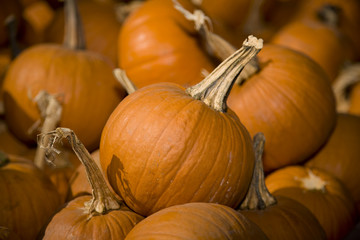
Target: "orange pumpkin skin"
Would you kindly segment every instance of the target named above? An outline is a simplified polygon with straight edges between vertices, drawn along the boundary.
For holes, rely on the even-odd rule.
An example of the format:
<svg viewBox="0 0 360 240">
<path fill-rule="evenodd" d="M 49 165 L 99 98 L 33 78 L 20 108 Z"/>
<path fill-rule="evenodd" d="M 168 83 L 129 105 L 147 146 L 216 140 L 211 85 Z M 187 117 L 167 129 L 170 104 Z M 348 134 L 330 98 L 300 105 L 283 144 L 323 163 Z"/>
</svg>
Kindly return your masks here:
<svg viewBox="0 0 360 240">
<path fill-rule="evenodd" d="M 346 40 L 340 36 L 341 34 L 333 28 L 315 20 L 309 19 L 300 19 L 287 24 L 274 35 L 271 41 L 272 43 L 281 45 L 300 52 L 310 57 L 322 67 L 328 75 L 331 81 L 333 82 L 339 73 L 344 63 L 348 59 L 344 48 Z"/>
<path fill-rule="evenodd" d="M 326 143 L 317 153 L 306 162 L 306 166 L 319 168 L 332 174 L 342 181 L 351 193 L 356 203 L 359 214 L 360 212 L 360 191 L 359 187 L 360 181 L 358 175 L 358 170 L 360 167 L 360 151 L 358 144 L 360 141 L 360 117 L 349 114 L 338 114 L 336 126 L 328 141 Z"/>
<path fill-rule="evenodd" d="M 349 108 L 348 113 L 360 116 L 360 83 L 356 83 L 352 88 L 351 90 L 349 102 Z"/>
<path fill-rule="evenodd" d="M 102 168 L 115 192 L 119 194 L 130 208 L 144 216 L 148 215 L 169 206 L 191 202 L 213 202 L 222 204 L 232 207 L 236 207 L 245 195 L 250 182 L 254 163 L 254 155 L 250 136 L 245 128 L 236 116 L 230 109 L 224 113 L 213 110 L 201 101 L 194 99 L 184 91 L 182 86 L 172 83 L 162 83 L 142 88 L 129 95 L 119 104 L 110 117 L 103 130 L 100 146 L 100 159 Z"/>
<path fill-rule="evenodd" d="M 24 158 L 13 155 L 9 155 L 10 162 L 0 167 L 0 190 L 1 194 L 0 203 L 0 226 L 6 227 L 16 234 L 22 239 L 35 239 L 37 235 L 43 226 L 57 209 L 61 205 L 60 196 L 51 182 L 32 162 Z"/>
<path fill-rule="evenodd" d="M 288 197 L 298 201 L 310 210 L 319 221 L 326 233 L 328 239 L 343 239 L 354 226 L 356 217 L 356 209 L 352 198 L 350 194 L 343 184 L 338 179 L 326 172 L 313 168 L 309 168 L 301 166 L 289 166 L 284 168 L 276 170 L 266 177 L 266 185 L 272 194 Z M 309 177 L 309 170 L 317 178 L 325 182 L 325 187 L 320 189 L 309 188 L 303 183 L 302 179 Z"/>
<path fill-rule="evenodd" d="M 211 203 L 188 203 L 186 204 L 173 206 L 161 210 L 149 216 L 135 226 L 126 237 L 127 240 L 137 239 L 138 240 L 152 239 L 163 240 L 208 239 L 226 239 L 230 240 L 234 239 L 268 239 L 264 233 L 253 223 L 245 218 L 242 214 L 231 208 L 223 205 Z"/>
<path fill-rule="evenodd" d="M 128 232 L 139 222 L 143 219 L 143 217 L 135 213 L 124 206 L 119 210 L 110 211 L 106 214 L 93 216 L 90 219 L 88 213 L 84 208 L 85 203 L 91 200 L 92 196 L 81 196 L 69 202 L 62 210 L 55 214 L 46 228 L 44 235 L 42 239 L 70 239 L 74 240 L 87 239 L 115 239 L 119 240 L 124 239 Z"/>
<path fill-rule="evenodd" d="M 6 121 L 10 130 L 17 137 L 23 141 L 30 142 L 34 140 L 36 132 L 31 135 L 27 133 L 36 120 L 40 119 L 39 112 L 36 103 L 32 100 L 41 90 L 45 90 L 51 94 L 58 94 L 62 107 L 62 115 L 59 125 L 74 129 L 87 148 L 91 151 L 97 148 L 100 140 L 101 131 L 108 117 L 116 106 L 125 95 L 125 92 L 117 82 L 112 73 L 112 66 L 106 59 L 95 53 L 87 51 L 76 51 L 57 45 L 44 44 L 29 48 L 16 58 L 10 67 L 5 78 L 3 87 L 4 97 L 4 103 L 6 114 Z"/>
<path fill-rule="evenodd" d="M 293 199 L 282 196 L 275 196 L 277 201 L 276 205 L 269 206 L 261 210 L 241 210 L 240 212 L 247 218 L 258 225 L 267 236 L 271 239 L 285 240 L 288 239 L 326 239 L 326 235 L 321 225 L 312 213 L 303 205 Z M 288 226 L 285 229 L 284 226 Z"/>
<path fill-rule="evenodd" d="M 263 131 L 267 141 L 265 147 L 263 159 L 264 163 L 264 170 L 267 172 L 287 165 L 301 162 L 305 160 L 322 146 L 330 135 L 335 125 L 336 117 L 335 100 L 329 80 L 326 75 L 316 63 L 307 57 L 292 50 L 270 44 L 266 44 L 258 56 L 261 71 L 248 79 L 241 85 L 235 84 L 231 91 L 227 102 L 229 106 L 237 115 L 241 121 L 252 135 Z"/>
<path fill-rule="evenodd" d="M 107 4 L 92 0 L 78 0 L 78 7 L 85 35 L 86 49 L 97 52 L 109 58 L 116 67 L 117 63 L 117 43 L 118 33 L 122 24 L 117 20 L 115 12 L 115 6 L 112 4 Z M 62 44 L 64 37 L 64 9 L 60 8 L 57 12 L 53 21 L 47 30 L 47 41 Z"/>
<path fill-rule="evenodd" d="M 140 88 L 154 83 L 171 81 L 187 87 L 199 82 L 203 79 L 203 68 L 209 72 L 213 70 L 214 66 L 200 45 L 193 23 L 185 19 L 183 15 L 174 8 L 171 0 L 151 0 L 145 2 L 139 9 L 129 16 L 123 24 L 119 34 L 118 45 L 118 54 L 119 66 L 124 70 L 136 86 Z M 182 3 L 185 8 L 190 10 L 189 4 L 184 1 Z"/>
</svg>

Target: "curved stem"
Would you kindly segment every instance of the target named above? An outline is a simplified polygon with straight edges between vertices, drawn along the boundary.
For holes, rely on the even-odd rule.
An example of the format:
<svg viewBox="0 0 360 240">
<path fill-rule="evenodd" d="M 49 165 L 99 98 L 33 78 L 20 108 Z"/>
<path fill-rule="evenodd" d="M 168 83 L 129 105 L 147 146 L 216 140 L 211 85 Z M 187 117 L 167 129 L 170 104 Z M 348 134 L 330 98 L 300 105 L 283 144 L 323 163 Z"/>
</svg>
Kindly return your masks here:
<svg viewBox="0 0 360 240">
<path fill-rule="evenodd" d="M 92 188 L 92 200 L 85 204 L 85 206 L 89 212 L 91 216 L 98 214 L 104 214 L 109 211 L 112 210 L 120 209 L 122 202 L 118 200 L 116 196 L 112 192 L 105 181 L 101 171 L 92 157 L 83 144 L 82 144 L 73 131 L 67 128 L 57 128 L 56 130 L 43 134 L 39 135 L 38 143 L 41 147 L 45 149 L 47 157 L 51 157 L 51 155 L 58 152 L 58 150 L 54 148 L 54 144 L 58 143 L 64 139 L 67 139 L 77 156 L 84 166 L 85 168 L 88 180 Z"/>
<path fill-rule="evenodd" d="M 271 195 L 266 186 L 265 183 L 264 173 L 262 159 L 265 141 L 265 137 L 264 137 L 263 133 L 258 133 L 254 136 L 253 145 L 255 156 L 255 165 L 250 187 L 246 196 L 240 206 L 240 209 L 244 209 L 257 210 L 264 209 L 269 206 L 276 204 L 276 199 Z"/>
<path fill-rule="evenodd" d="M 126 90 L 127 94 L 130 94 L 136 91 L 137 89 L 137 88 L 133 82 L 127 76 L 125 71 L 119 68 L 115 69 L 113 71 L 115 77 L 125 90 Z"/>
<path fill-rule="evenodd" d="M 86 48 L 84 34 L 80 16 L 77 5 L 76 0 L 66 0 L 65 5 L 65 21 L 64 46 L 76 50 L 81 50 Z"/>
<path fill-rule="evenodd" d="M 324 4 L 316 13 L 317 16 L 321 21 L 329 26 L 333 27 L 337 27 L 339 24 L 339 16 L 341 9 L 337 6 L 333 5 L 330 3 L 326 4 Z"/>
<path fill-rule="evenodd" d="M 333 91 L 335 95 L 337 104 L 337 111 L 340 112 L 348 112 L 350 105 L 350 101 L 347 93 L 347 89 L 352 88 L 350 87 L 359 82 L 360 82 L 360 63 L 356 63 L 348 66 L 341 71 L 338 76 L 335 80 L 332 87 L 333 87 Z"/>
<path fill-rule="evenodd" d="M 62 112 L 62 107 L 55 97 L 55 96 L 51 95 L 45 91 L 40 91 L 38 95 L 34 99 L 38 106 L 42 119 L 44 119 L 41 130 L 41 133 L 46 133 L 50 131 L 54 130 L 60 121 L 61 116 Z M 37 167 L 44 170 L 45 160 L 45 150 L 39 146 L 38 147 L 35 154 L 34 162 Z"/>
<path fill-rule="evenodd" d="M 202 101 L 210 107 L 218 111 L 222 112 L 226 112 L 227 108 L 226 103 L 227 98 L 234 83 L 240 73 L 248 62 L 260 51 L 263 46 L 262 39 L 258 39 L 253 36 L 249 36 L 243 43 L 242 47 L 225 60 L 212 72 L 202 81 L 196 85 L 187 89 L 186 92 L 194 98 Z"/>
</svg>

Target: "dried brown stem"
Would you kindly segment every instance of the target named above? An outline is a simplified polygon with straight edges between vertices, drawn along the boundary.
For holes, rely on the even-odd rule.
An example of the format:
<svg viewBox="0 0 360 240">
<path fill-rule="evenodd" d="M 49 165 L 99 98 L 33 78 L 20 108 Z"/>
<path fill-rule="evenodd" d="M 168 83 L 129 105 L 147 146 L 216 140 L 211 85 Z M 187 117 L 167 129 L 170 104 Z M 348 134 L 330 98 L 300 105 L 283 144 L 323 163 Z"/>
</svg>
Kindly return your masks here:
<svg viewBox="0 0 360 240">
<path fill-rule="evenodd" d="M 202 81 L 196 85 L 187 89 L 187 93 L 196 99 L 201 100 L 210 107 L 218 111 L 225 112 L 227 111 L 226 101 L 232 87 L 237 78 L 247 63 L 260 51 L 263 46 L 262 39 L 258 39 L 253 36 L 249 36 L 243 43 L 242 47 L 225 60 L 212 72 Z"/>
<path fill-rule="evenodd" d="M 91 216 L 99 214 L 104 214 L 109 211 L 113 210 L 120 209 L 122 202 L 115 196 L 106 183 L 101 171 L 92 157 L 83 144 L 82 144 L 73 131 L 67 128 L 57 128 L 56 130 L 43 134 L 39 134 L 38 144 L 46 150 L 46 154 L 49 158 L 53 154 L 59 152 L 54 146 L 55 144 L 60 142 L 64 139 L 68 140 L 73 150 L 77 156 L 84 166 L 86 171 L 87 177 L 92 188 L 92 194 L 93 198 L 87 203 L 85 205 L 90 215 Z"/>
<path fill-rule="evenodd" d="M 76 50 L 86 49 L 85 39 L 83 31 L 83 28 L 80 15 L 78 9 L 78 7 L 76 1 L 78 0 L 66 0 L 65 3 L 65 27 L 64 42 L 64 46 Z"/>
<path fill-rule="evenodd" d="M 265 137 L 264 137 L 263 133 L 259 133 L 254 136 L 253 145 L 254 150 L 255 154 L 255 165 L 250 187 L 245 198 L 241 204 L 239 209 L 259 210 L 263 209 L 276 203 L 276 199 L 271 195 L 266 186 L 265 183 L 264 173 L 262 159 L 265 141 Z"/>
<path fill-rule="evenodd" d="M 129 95 L 137 90 L 137 88 L 133 82 L 129 79 L 124 70 L 117 68 L 116 70 L 115 68 L 113 72 L 115 77 L 122 86 L 126 91 Z"/>
</svg>

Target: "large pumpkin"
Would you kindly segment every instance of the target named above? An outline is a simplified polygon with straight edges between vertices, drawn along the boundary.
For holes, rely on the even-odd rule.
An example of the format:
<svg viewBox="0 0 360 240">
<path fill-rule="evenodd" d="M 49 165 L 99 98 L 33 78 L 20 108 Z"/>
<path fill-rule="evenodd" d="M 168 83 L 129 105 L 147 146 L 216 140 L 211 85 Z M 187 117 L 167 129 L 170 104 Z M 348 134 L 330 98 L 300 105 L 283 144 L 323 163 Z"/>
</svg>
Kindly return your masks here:
<svg viewBox="0 0 360 240">
<path fill-rule="evenodd" d="M 246 129 L 232 111 L 226 107 L 226 97 L 238 73 L 250 59 L 262 46 L 259 40 L 250 36 L 249 41 L 245 41 L 243 47 L 226 60 L 206 78 L 197 85 L 186 90 L 182 86 L 172 83 L 161 83 L 141 88 L 126 97 L 118 106 L 110 117 L 103 131 L 100 146 L 100 161 L 104 172 L 113 188 L 124 200 L 130 208 L 143 215 L 148 215 L 168 206 L 198 201 L 219 203 L 233 207 L 237 206 L 245 194 L 251 177 L 254 160 L 250 137 Z"/>
<path fill-rule="evenodd" d="M 241 203 L 239 211 L 247 218 L 259 226 L 270 239 L 278 240 L 285 239 L 326 239 L 326 235 L 322 227 L 314 215 L 304 206 L 295 200 L 281 196 L 274 196 L 269 193 L 265 184 L 264 173 L 262 161 L 262 156 L 265 142 L 265 138 L 262 133 L 258 133 L 254 137 L 255 165 L 252 180 L 247 194 L 243 202 Z"/>
<path fill-rule="evenodd" d="M 147 239 L 168 240 L 183 240 L 190 239 L 194 240 L 201 239 L 226 239 L 231 240 L 246 239 L 250 240 L 255 239 L 268 239 L 264 233 L 252 222 L 245 218 L 242 214 L 231 208 L 223 205 L 212 203 L 187 203 L 187 204 L 172 206 L 161 210 L 149 216 L 134 227 L 127 236 L 125 240 L 143 240 Z"/>
<path fill-rule="evenodd" d="M 103 56 L 83 49 L 84 45 L 81 33 L 77 32 L 79 21 L 70 21 L 76 25 L 68 25 L 68 32 L 63 45 L 47 44 L 36 45 L 22 52 L 11 65 L 5 78 L 3 88 L 6 119 L 9 128 L 21 141 L 32 142 L 36 139 L 36 130 L 32 134 L 28 133 L 34 122 L 40 119 L 39 111 L 33 99 L 40 91 L 45 90 L 53 95 L 58 96 L 63 108 L 60 122 L 60 126 L 66 126 L 76 130 L 80 138 L 91 151 L 98 148 L 101 131 L 109 115 L 124 96 L 125 92 L 115 79 L 112 72 L 112 64 Z M 68 0 L 69 16 L 76 17 L 76 9 L 71 3 L 75 3 Z"/>
<path fill-rule="evenodd" d="M 325 231 L 328 239 L 343 239 L 354 226 L 356 218 L 356 211 L 354 202 L 349 192 L 340 180 L 328 173 L 322 170 L 294 165 L 279 169 L 267 176 L 265 182 L 269 190 L 273 194 L 287 197 L 298 201 L 310 210 L 318 220 Z"/>
<path fill-rule="evenodd" d="M 71 146 L 79 158 L 85 169 L 87 177 L 92 189 L 92 196 L 80 196 L 67 203 L 62 209 L 53 216 L 46 227 L 41 239 L 70 239 L 74 240 L 89 239 L 124 239 L 127 234 L 143 217 L 128 209 L 112 192 L 106 183 L 100 169 L 92 158 L 90 154 L 79 140 L 73 131 L 67 128 L 57 128 L 56 130 L 46 133 L 40 135 L 39 141 L 39 145 L 45 148 L 49 155 L 54 149 L 54 145 L 60 142 L 64 139 L 68 140 Z"/>
<path fill-rule="evenodd" d="M 335 98 L 328 78 L 322 69 L 311 59 L 293 50 L 271 44 L 265 44 L 263 49 L 257 57 L 259 62 L 257 73 L 250 77 L 240 84 L 235 84 L 228 98 L 228 105 L 235 112 L 252 135 L 258 132 L 263 132 L 267 140 L 264 153 L 264 168 L 266 172 L 288 165 L 301 162 L 317 151 L 325 142 L 330 135 L 335 125 L 336 119 Z"/>
<path fill-rule="evenodd" d="M 1 157 L 0 162 L 0 190 L 1 194 L 0 203 L 0 226 L 5 227 L 16 234 L 22 239 L 35 239 L 43 226 L 60 206 L 60 197 L 54 186 L 44 173 L 37 169 L 31 161 L 15 155 L 8 155 L 0 153 Z"/>
<path fill-rule="evenodd" d="M 175 9 L 172 0 L 148 0 L 140 8 L 128 17 L 121 28 L 118 43 L 118 58 L 120 68 L 124 70 L 136 86 L 140 88 L 154 83 L 171 81 L 183 85 L 187 87 L 199 82 L 203 79 L 202 70 L 212 71 L 215 65 L 211 61 L 201 45 L 195 29 L 193 23 L 186 19 L 179 11 Z M 187 1 L 182 1 L 184 8 L 191 10 L 192 6 Z"/>
<path fill-rule="evenodd" d="M 332 174 L 342 181 L 344 184 L 350 191 L 357 205 L 357 208 L 360 214 L 360 191 L 359 186 L 360 182 L 358 170 L 360 167 L 360 150 L 358 146 L 360 139 L 360 117 L 355 115 L 347 114 L 338 114 L 336 126 L 330 137 L 324 146 L 313 156 L 306 161 L 306 166 L 319 168 Z"/>
</svg>

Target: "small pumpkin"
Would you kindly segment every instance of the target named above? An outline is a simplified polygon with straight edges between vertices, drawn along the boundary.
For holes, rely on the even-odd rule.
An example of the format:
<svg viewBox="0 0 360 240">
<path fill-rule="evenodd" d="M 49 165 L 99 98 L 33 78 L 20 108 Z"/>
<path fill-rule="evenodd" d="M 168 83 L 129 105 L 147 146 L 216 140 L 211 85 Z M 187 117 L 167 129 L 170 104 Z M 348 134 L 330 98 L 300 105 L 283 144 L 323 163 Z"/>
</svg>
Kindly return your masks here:
<svg viewBox="0 0 360 240">
<path fill-rule="evenodd" d="M 118 43 L 118 53 L 119 67 L 125 71 L 136 86 L 140 88 L 154 83 L 170 81 L 188 87 L 200 82 L 203 78 L 202 70 L 204 69 L 209 72 L 213 70 L 215 66 L 200 43 L 197 31 L 195 29 L 193 23 L 185 18 L 174 6 L 171 0 L 151 0 L 143 2 L 145 3 L 129 16 L 123 24 L 119 34 Z M 181 1 L 182 6 L 186 9 L 192 10 L 193 6 L 188 1 Z"/>
<path fill-rule="evenodd" d="M 159 210 L 169 206 L 191 202 L 215 202 L 233 207 L 237 206 L 244 196 L 251 178 L 254 159 L 250 136 L 240 121 L 226 105 L 226 98 L 237 75 L 245 65 L 262 48 L 262 41 L 250 35 L 242 47 L 224 62 L 199 84 L 187 89 L 175 83 L 160 83 L 141 88 L 126 97 L 112 113 L 103 130 L 100 147 L 100 160 L 103 171 L 115 192 L 122 197 L 129 207 L 142 215 L 147 216 Z"/>
<path fill-rule="evenodd" d="M 0 203 L 0 226 L 5 227 L 17 235 L 22 239 L 35 239 L 43 226 L 61 205 L 60 197 L 54 186 L 45 174 L 36 167 L 30 160 L 14 155 L 6 154 L 1 151 L 0 164 L 0 190 L 1 194 Z"/>
<path fill-rule="evenodd" d="M 247 218 L 259 226 L 270 239 L 279 240 L 284 239 L 326 239 L 326 235 L 321 225 L 312 213 L 304 206 L 293 199 L 281 196 L 274 196 L 269 193 L 265 184 L 264 173 L 262 161 L 262 156 L 265 142 L 265 138 L 262 133 L 258 133 L 254 137 L 255 166 L 251 183 L 247 195 L 239 207 L 239 211 Z M 284 226 L 289 226 L 285 228 Z"/>
<path fill-rule="evenodd" d="M 57 152 L 54 147 L 58 143 L 64 139 L 68 140 L 75 153 L 76 153 L 86 170 L 87 177 L 92 188 L 92 196 L 80 196 L 67 203 L 66 206 L 54 215 L 45 230 L 42 239 L 71 239 L 75 240 L 79 239 L 124 239 L 127 234 L 143 217 L 135 213 L 126 207 L 112 192 L 107 185 L 103 176 L 99 168 L 89 153 L 72 130 L 65 128 L 57 128 L 56 130 L 40 135 L 39 144 L 46 149 L 47 154 L 51 154 L 53 151 Z"/>
<path fill-rule="evenodd" d="M 3 93 L 7 124 L 11 132 L 21 140 L 27 143 L 35 143 L 37 130 L 29 134 L 29 130 L 40 117 L 36 104 L 33 99 L 39 92 L 44 90 L 53 95 L 57 96 L 63 108 L 62 114 L 59 125 L 69 127 L 77 131 L 79 136 L 90 150 L 98 149 L 101 131 L 109 115 L 126 94 L 113 76 L 112 69 L 113 65 L 106 58 L 99 54 L 85 50 L 76 6 L 74 0 L 68 0 L 67 4 L 69 16 L 67 27 L 68 31 L 63 45 L 51 44 L 39 44 L 25 50 L 13 61 L 6 75 L 3 86 Z"/>
<path fill-rule="evenodd" d="M 277 170 L 268 175 L 265 180 L 265 184 L 273 195 L 288 197 L 298 201 L 310 210 L 318 220 L 325 231 L 327 239 L 343 239 L 355 225 L 356 215 L 356 211 L 354 201 L 347 189 L 342 182 L 332 175 L 322 170 L 297 165 L 285 167 Z"/>
<path fill-rule="evenodd" d="M 358 210 L 360 214 L 360 194 L 358 172 L 360 165 L 360 150 L 357 145 L 360 141 L 360 116 L 339 113 L 337 117 L 337 121 L 335 129 L 326 143 L 316 154 L 307 160 L 305 165 L 308 167 L 313 167 L 321 169 L 332 174 L 342 181 L 352 195 L 356 203 Z"/>
<path fill-rule="evenodd" d="M 139 239 L 177 240 L 194 239 L 227 239 L 231 240 L 240 239 L 268 239 L 264 233 L 252 222 L 246 219 L 242 214 L 231 208 L 220 204 L 210 203 L 188 203 L 186 204 L 172 206 L 161 210 L 149 216 L 135 226 L 126 237 L 126 240 Z"/>
<path fill-rule="evenodd" d="M 84 31 L 85 40 L 87 49 L 98 53 L 109 58 L 114 66 L 116 66 L 118 61 L 117 56 L 117 43 L 118 33 L 121 27 L 121 22 L 117 19 L 115 6 L 114 2 L 110 3 L 92 0 L 77 0 L 78 4 L 79 12 L 81 18 Z M 46 41 L 48 42 L 61 44 L 63 42 L 64 34 L 64 8 L 59 8 L 56 12 L 53 20 L 47 29 L 46 34 Z"/>
</svg>

